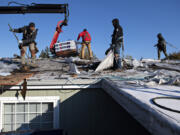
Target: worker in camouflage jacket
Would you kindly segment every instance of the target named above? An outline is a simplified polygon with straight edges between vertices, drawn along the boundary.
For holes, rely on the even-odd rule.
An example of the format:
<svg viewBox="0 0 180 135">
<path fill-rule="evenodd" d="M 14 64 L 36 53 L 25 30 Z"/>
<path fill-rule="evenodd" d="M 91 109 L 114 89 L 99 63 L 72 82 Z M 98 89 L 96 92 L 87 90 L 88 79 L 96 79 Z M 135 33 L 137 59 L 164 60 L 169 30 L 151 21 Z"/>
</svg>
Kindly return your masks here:
<svg viewBox="0 0 180 135">
<path fill-rule="evenodd" d="M 163 52 L 166 57 L 167 60 L 168 56 L 166 50 L 166 42 L 161 33 L 160 32 L 157 36 L 158 40 L 158 42 L 155 46 L 157 47 L 158 56 L 158 60 L 160 60 L 160 54 L 162 50 Z"/>
<path fill-rule="evenodd" d="M 122 50 L 124 51 L 123 35 L 123 30 L 119 23 L 119 20 L 118 19 L 114 19 L 113 18 L 112 23 L 114 27 L 114 30 L 112 36 L 112 42 L 110 47 L 106 52 L 105 54 L 107 55 L 110 50 L 113 50 L 114 52 L 114 57 L 115 55 L 114 62 L 114 69 L 122 69 L 120 54 L 120 50 L 122 46 Z"/>
<path fill-rule="evenodd" d="M 16 29 L 11 29 L 10 31 L 18 33 L 23 33 L 23 37 L 22 40 L 19 40 L 19 48 L 21 52 L 21 59 L 22 65 L 23 65 L 27 64 L 25 62 L 25 56 L 27 48 L 29 45 L 29 49 L 31 53 L 32 59 L 32 65 L 35 65 L 36 53 L 38 52 L 38 48 L 37 50 L 35 39 L 36 39 L 38 29 L 35 28 L 35 24 L 32 22 L 27 26 L 26 26 Z"/>
</svg>

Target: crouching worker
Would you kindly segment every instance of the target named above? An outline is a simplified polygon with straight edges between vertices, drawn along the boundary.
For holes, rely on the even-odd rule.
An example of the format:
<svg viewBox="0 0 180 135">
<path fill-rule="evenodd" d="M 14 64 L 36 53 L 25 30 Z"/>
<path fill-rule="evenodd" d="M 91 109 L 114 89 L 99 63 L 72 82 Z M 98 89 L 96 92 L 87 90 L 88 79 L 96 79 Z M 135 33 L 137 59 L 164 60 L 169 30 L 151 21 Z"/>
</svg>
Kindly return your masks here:
<svg viewBox="0 0 180 135">
<path fill-rule="evenodd" d="M 120 54 L 120 50 L 122 46 L 122 50 L 124 51 L 123 35 L 123 30 L 119 23 L 119 20 L 118 19 L 114 19 L 113 18 L 112 23 L 114 27 L 114 30 L 112 36 L 112 43 L 110 47 L 106 52 L 105 54 L 107 55 L 110 50 L 113 50 L 115 58 L 114 59 L 114 69 L 116 70 L 120 70 L 121 72 L 122 68 Z"/>
<path fill-rule="evenodd" d="M 32 61 L 31 66 L 32 66 L 36 67 L 37 65 L 35 64 L 36 54 L 38 52 L 38 48 L 36 47 L 36 43 L 35 41 L 38 29 L 35 28 L 35 24 L 32 22 L 27 26 L 25 26 L 21 28 L 15 29 L 11 29 L 10 31 L 18 33 L 22 33 L 23 35 L 23 36 L 22 40 L 19 40 L 19 47 L 21 54 L 21 62 L 23 67 L 26 63 L 25 56 L 27 49 L 28 45 L 29 47 L 29 49 L 31 53 Z"/>
<path fill-rule="evenodd" d="M 85 52 L 85 48 L 87 45 L 88 49 L 90 60 L 92 60 L 93 56 L 91 48 L 91 37 L 88 31 L 86 30 L 88 29 L 84 29 L 83 32 L 81 32 L 78 36 L 77 40 L 78 42 L 81 36 L 82 38 L 82 42 L 81 55 L 81 59 L 84 59 L 85 58 L 84 54 Z"/>
</svg>

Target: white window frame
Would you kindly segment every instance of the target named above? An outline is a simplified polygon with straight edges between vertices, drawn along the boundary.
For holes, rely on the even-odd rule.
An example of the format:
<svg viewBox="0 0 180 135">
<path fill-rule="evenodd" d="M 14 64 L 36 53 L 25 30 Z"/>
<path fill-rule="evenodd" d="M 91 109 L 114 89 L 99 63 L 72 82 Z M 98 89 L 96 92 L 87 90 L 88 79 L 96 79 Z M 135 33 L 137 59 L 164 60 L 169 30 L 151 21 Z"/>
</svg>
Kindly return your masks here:
<svg viewBox="0 0 180 135">
<path fill-rule="evenodd" d="M 54 129 L 58 129 L 60 127 L 59 122 L 60 118 L 59 120 L 60 115 L 59 111 L 60 103 L 60 97 L 58 96 L 38 96 L 34 97 L 26 97 L 25 101 L 22 97 L 16 98 L 18 97 L 0 97 L 0 133 L 2 129 L 3 119 L 3 112 L 4 106 L 2 106 L 6 103 L 28 103 L 26 102 L 31 103 L 35 102 L 38 103 L 38 102 L 45 103 L 53 103 L 54 112 L 53 115 L 53 127 Z"/>
</svg>

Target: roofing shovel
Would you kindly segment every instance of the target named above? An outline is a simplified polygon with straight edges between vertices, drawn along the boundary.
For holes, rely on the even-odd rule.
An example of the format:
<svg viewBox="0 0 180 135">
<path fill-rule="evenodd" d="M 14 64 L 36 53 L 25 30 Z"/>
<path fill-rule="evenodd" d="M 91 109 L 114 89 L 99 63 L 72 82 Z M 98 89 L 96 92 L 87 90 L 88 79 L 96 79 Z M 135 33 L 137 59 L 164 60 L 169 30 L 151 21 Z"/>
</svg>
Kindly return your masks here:
<svg viewBox="0 0 180 135">
<path fill-rule="evenodd" d="M 18 43 L 19 47 L 22 45 L 19 44 L 19 40 L 16 34 L 14 34 L 16 33 L 12 31 L 12 32 Z M 28 59 L 28 63 L 30 63 L 29 59 L 29 55 L 25 52 L 25 56 L 26 55 Z M 13 30 L 10 24 L 8 24 L 8 25 L 11 31 L 12 30 Z M 23 49 L 22 47 L 21 49 Z"/>
<path fill-rule="evenodd" d="M 179 49 L 178 48 L 170 43 L 166 42 L 166 44 L 167 44 L 171 47 L 175 49 Z"/>
</svg>

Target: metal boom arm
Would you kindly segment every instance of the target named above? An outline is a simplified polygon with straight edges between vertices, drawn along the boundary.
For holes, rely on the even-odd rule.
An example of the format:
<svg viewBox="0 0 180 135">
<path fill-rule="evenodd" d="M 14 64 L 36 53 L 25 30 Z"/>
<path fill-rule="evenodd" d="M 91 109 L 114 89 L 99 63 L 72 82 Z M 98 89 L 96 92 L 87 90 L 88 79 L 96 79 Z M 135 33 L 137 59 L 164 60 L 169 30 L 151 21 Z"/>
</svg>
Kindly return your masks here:
<svg viewBox="0 0 180 135">
<path fill-rule="evenodd" d="M 15 6 L 0 6 L 0 14 L 18 14 L 33 13 L 62 13 L 66 14 L 68 11 L 68 4 L 31 4 L 31 5 Z"/>
</svg>

